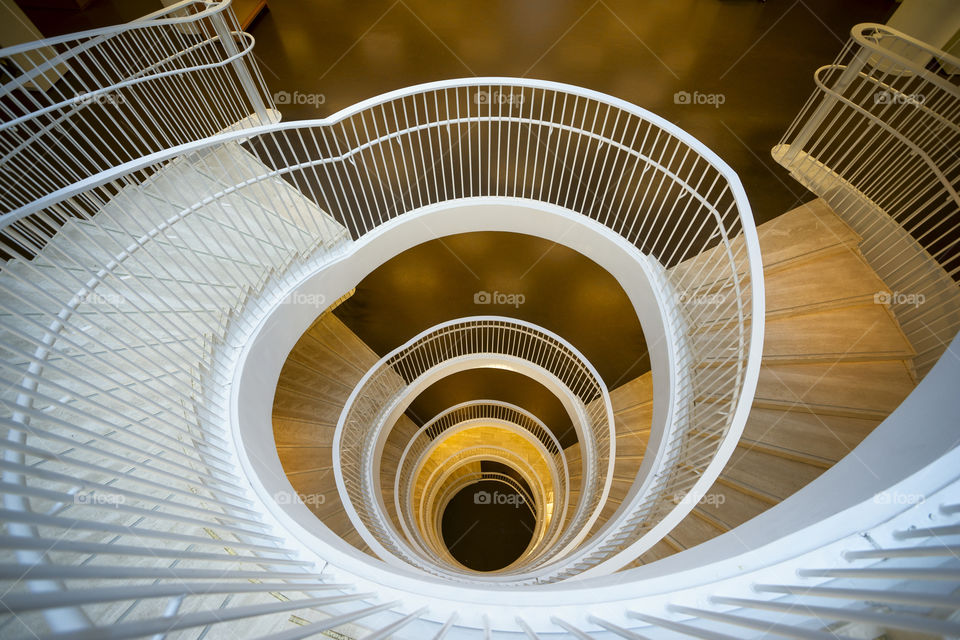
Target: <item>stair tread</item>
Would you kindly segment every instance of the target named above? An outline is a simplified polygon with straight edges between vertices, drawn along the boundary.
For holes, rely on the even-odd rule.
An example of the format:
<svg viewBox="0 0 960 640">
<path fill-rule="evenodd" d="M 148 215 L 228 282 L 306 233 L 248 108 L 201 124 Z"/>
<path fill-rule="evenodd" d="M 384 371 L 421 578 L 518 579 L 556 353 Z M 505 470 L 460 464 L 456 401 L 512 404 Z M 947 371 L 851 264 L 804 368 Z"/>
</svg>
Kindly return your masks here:
<svg viewBox="0 0 960 640">
<path fill-rule="evenodd" d="M 763 352 L 764 363 L 780 362 L 884 360 L 913 358 L 913 349 L 894 319 L 884 305 L 868 305 L 830 309 L 768 319 L 765 325 Z M 722 363 L 727 361 L 733 352 L 729 350 L 727 331 L 711 329 L 694 335 L 694 343 L 707 359 Z"/>
<path fill-rule="evenodd" d="M 881 412 L 885 414 L 892 412 L 913 389 L 915 382 L 907 366 L 901 361 L 880 361 L 876 362 L 851 362 L 788 364 L 769 363 L 761 366 L 755 401 L 767 401 L 794 404 L 799 402 L 820 407 Z M 870 385 L 863 385 L 864 380 L 870 380 Z"/>
<path fill-rule="evenodd" d="M 745 486 L 760 489 L 780 500 L 785 499 L 808 484 L 822 473 L 823 469 L 756 450 L 744 445 L 738 445 L 721 475 Z"/>
<path fill-rule="evenodd" d="M 802 260 L 840 245 L 854 246 L 859 242 L 859 236 L 834 213 L 823 199 L 812 200 L 757 227 L 758 238 L 764 269 L 776 268 L 797 260 Z M 671 277 L 681 290 L 689 286 L 688 280 L 702 283 L 701 271 L 705 266 L 717 263 L 724 266 L 716 275 L 724 279 L 730 272 L 727 258 L 721 255 L 727 251 L 725 245 L 718 245 L 670 269 Z M 732 239 L 730 248 L 739 274 L 747 274 L 747 259 L 743 246 L 742 235 Z"/>
</svg>

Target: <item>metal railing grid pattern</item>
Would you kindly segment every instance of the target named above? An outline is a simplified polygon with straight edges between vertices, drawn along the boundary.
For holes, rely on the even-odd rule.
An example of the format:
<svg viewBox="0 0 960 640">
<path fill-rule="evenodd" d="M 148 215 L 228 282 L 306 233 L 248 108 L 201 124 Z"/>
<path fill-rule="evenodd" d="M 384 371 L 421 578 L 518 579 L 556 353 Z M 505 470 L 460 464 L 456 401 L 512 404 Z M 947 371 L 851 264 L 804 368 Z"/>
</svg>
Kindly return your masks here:
<svg viewBox="0 0 960 640">
<path fill-rule="evenodd" d="M 241 31 L 227 2 L 205 2 L 187 1 L 126 25 L 76 34 L 0 50 L 0 115 L 0 213 L 6 213 L 97 173 L 177 145 L 203 139 L 246 121 L 250 124 L 269 122 L 273 105 L 256 65 L 251 61 L 253 38 Z"/>
<path fill-rule="evenodd" d="M 860 247 L 865 258 L 892 292 L 878 292 L 876 302 L 889 305 L 918 354 L 913 363 L 921 377 L 932 367 L 960 327 L 960 157 L 960 59 L 882 25 L 865 24 L 854 28 L 852 37 L 834 63 L 820 68 L 815 75 L 817 89 L 772 153 L 799 181 L 822 197 L 863 238 Z"/>
</svg>

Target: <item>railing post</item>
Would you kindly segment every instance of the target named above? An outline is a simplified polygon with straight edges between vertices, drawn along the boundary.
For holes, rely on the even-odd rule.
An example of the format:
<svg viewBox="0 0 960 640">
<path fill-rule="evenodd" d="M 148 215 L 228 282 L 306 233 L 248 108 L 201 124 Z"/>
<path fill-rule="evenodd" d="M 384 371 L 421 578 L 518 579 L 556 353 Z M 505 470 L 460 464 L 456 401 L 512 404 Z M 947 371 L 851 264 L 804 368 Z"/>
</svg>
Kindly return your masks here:
<svg viewBox="0 0 960 640">
<path fill-rule="evenodd" d="M 231 64 L 261 124 L 268 124 L 270 120 L 266 104 L 248 67 L 242 57 L 237 57 Z M 233 33 L 227 22 L 227 16 L 233 17 L 232 12 L 223 11 L 216 14 L 212 19 L 213 25 L 217 35 L 223 45 L 227 57 L 239 56 L 240 51 L 233 37 Z"/>
<path fill-rule="evenodd" d="M 839 101 L 836 97 L 827 93 L 822 93 L 822 100 L 797 133 L 793 140 L 789 144 L 782 163 L 787 169 L 792 164 L 796 157 L 804 148 L 817 130 Z M 835 92 L 842 95 L 860 73 L 870 56 L 867 50 L 860 48 L 849 63 L 833 86 Z"/>
</svg>

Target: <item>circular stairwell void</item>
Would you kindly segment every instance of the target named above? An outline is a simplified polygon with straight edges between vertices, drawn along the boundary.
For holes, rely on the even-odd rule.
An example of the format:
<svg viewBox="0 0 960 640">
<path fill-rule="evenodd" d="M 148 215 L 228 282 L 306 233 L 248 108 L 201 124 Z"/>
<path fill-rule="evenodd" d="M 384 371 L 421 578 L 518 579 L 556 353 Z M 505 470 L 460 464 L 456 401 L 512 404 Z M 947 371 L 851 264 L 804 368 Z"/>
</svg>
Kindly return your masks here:
<svg viewBox="0 0 960 640">
<path fill-rule="evenodd" d="M 549 205 L 492 200 L 484 204 L 465 202 L 433 207 L 396 219 L 353 244 L 349 252 L 321 271 L 303 280 L 290 294 L 302 298 L 336 300 L 388 258 L 433 237 L 479 230 L 491 230 L 533 234 L 562 243 L 592 259 L 619 280 L 636 311 L 645 335 L 651 343 L 651 360 L 654 372 L 653 387 L 666 395 L 671 371 L 670 342 L 657 299 L 656 266 L 617 236 L 596 223 Z M 253 415 L 265 415 L 269 424 L 268 401 L 264 391 L 275 385 L 283 364 L 281 357 L 292 350 L 291 337 L 300 336 L 315 320 L 317 314 L 293 305 L 281 305 L 262 321 L 260 330 L 249 346 L 240 375 L 237 412 L 240 441 L 248 452 L 252 446 L 259 453 L 248 458 L 251 468 L 263 470 L 257 473 L 268 496 L 290 494 L 279 459 L 267 452 L 275 447 L 263 431 L 249 431 L 243 424 L 254 425 Z M 283 512 L 300 512 L 296 518 L 302 525 L 328 539 L 329 533 L 312 518 L 309 507 L 303 504 L 278 505 L 271 499 L 272 504 Z M 654 402 L 654 422 L 666 423 L 669 402 Z M 248 379 L 255 387 L 244 384 Z"/>
<path fill-rule="evenodd" d="M 441 514 L 443 541 L 453 557 L 466 568 L 481 572 L 498 570 L 508 566 L 522 556 L 533 538 L 534 516 L 525 506 L 525 499 L 521 493 L 498 482 L 485 480 L 473 484 L 460 490 L 444 507 Z"/>
<path fill-rule="evenodd" d="M 529 636 L 561 634 L 560 629 L 579 638 L 605 633 L 602 628 L 624 636 L 621 625 L 657 638 L 671 637 L 670 632 L 692 632 L 698 636 L 717 637 L 709 620 L 730 620 L 728 606 L 754 614 L 766 609 L 791 614 L 808 607 L 757 599 L 757 593 L 809 593 L 810 579 L 841 574 L 859 571 L 862 578 L 863 559 L 879 559 L 878 565 L 893 557 L 910 558 L 917 555 L 907 544 L 930 542 L 945 530 L 942 526 L 960 512 L 956 499 L 957 450 L 941 455 L 956 446 L 953 421 L 940 399 L 953 396 L 959 376 L 955 361 L 944 357 L 914 396 L 853 455 L 840 462 L 832 472 L 800 495 L 739 530 L 734 537 L 744 537 L 755 551 L 774 541 L 780 549 L 743 553 L 727 536 L 690 553 L 680 554 L 655 567 L 645 567 L 621 576 L 560 585 L 544 590 L 512 589 L 505 599 L 490 591 L 446 585 L 428 589 L 421 577 L 357 562 L 333 543 L 326 547 L 321 561 L 297 576 L 348 576 L 355 585 L 369 588 L 380 596 L 398 595 L 404 601 L 396 606 L 391 603 L 360 613 L 363 617 L 392 608 L 389 620 L 375 619 L 363 634 L 375 630 L 372 637 L 386 637 L 400 624 L 413 621 L 410 637 L 427 637 L 439 628 L 428 621 L 447 623 L 439 632 L 447 631 L 456 619 L 447 616 L 458 604 L 481 605 L 467 608 L 466 633 L 474 635 L 514 636 L 526 631 Z M 920 491 L 936 500 L 928 507 L 908 509 L 881 504 L 873 493 L 879 486 L 894 491 Z M 692 149 L 711 166 L 715 163 L 734 191 L 743 221 L 747 243 L 754 240 L 749 212 L 734 174 L 698 143 Z M 832 620 L 848 620 L 864 613 L 853 608 L 820 608 L 820 614 L 804 615 L 799 625 L 786 627 L 795 637 L 810 637 L 811 625 L 824 622 L 821 614 Z M 913 424 L 914 434 L 923 433 L 922 442 L 900 449 L 900 455 L 891 457 L 889 452 L 902 444 L 902 432 Z M 265 517 L 286 542 L 300 533 L 286 521 L 273 520 L 273 512 Z M 234 353 L 244 341 L 227 342 L 213 347 L 230 353 L 227 376 L 216 381 L 229 386 Z M 884 596 L 843 589 L 858 608 Z M 922 620 L 929 629 L 949 629 L 954 636 L 959 629 L 930 615 Z M 568 87 L 573 94 L 599 100 L 609 108 L 613 99 Z M 866 478 L 860 465 L 863 458 L 873 461 L 878 470 L 874 478 Z M 756 584 L 756 579 L 804 580 L 802 585 Z M 905 615 L 884 610 L 883 622 L 904 625 Z M 762 324 L 763 296 L 754 300 L 754 327 Z M 109 578 L 122 577 L 115 567 L 92 566 Z M 754 261 L 750 275 L 762 294 L 762 276 Z M 520 86 L 556 90 L 558 85 L 514 81 Z M 74 567 L 45 566 L 50 575 L 62 575 Z M 758 358 L 760 331 L 754 330 L 751 351 Z M 243 474 L 237 479 L 243 489 L 247 480 L 260 487 L 260 480 Z M 71 608 L 86 595 L 82 589 L 73 589 Z M 666 126 L 667 132 L 688 143 L 689 136 Z M 490 79 L 463 81 L 463 85 L 474 87 L 479 83 L 492 83 Z M 313 607 L 314 601 L 284 605 L 289 612 L 294 606 Z M 439 611 L 416 607 L 438 601 Z M 753 396 L 752 382 L 746 382 L 746 400 Z M 317 631 L 315 627 L 302 633 L 297 629 L 286 638 Z M 267 308 L 275 302 L 267 286 Z M 337 608 L 324 608 L 324 615 L 337 613 Z M 626 106 L 634 114 L 643 116 L 643 111 Z M 752 624 L 763 626 L 762 618 L 753 618 Z M 255 614 L 251 611 L 241 611 L 243 619 Z M 750 627 L 751 621 L 738 620 L 742 627 Z M 50 591 L 56 601 L 64 601 L 58 593 Z M 647 120 L 664 124 L 648 113 Z M 877 548 L 877 540 L 892 548 Z M 245 328 L 235 335 L 249 336 Z M 559 607 L 571 606 L 570 615 Z M 171 629 L 154 626 L 158 633 Z M 625 593 L 624 582 L 630 583 L 629 593 Z M 152 622 L 164 624 L 169 621 L 161 618 Z M 214 401 L 209 408 L 223 409 Z M 444 99 L 450 86 L 443 85 Z M 949 576 L 956 576 L 955 563 Z M 22 559 L 23 547 L 16 547 Z M 263 317 L 252 314 L 257 322 Z M 249 460 L 243 462 L 249 472 Z M 110 632 L 120 632 L 121 625 Z"/>
<path fill-rule="evenodd" d="M 682 224 L 685 214 L 694 215 L 701 213 L 706 215 L 700 229 L 696 234 L 698 241 L 682 247 L 680 255 L 669 255 L 672 245 L 659 242 L 662 238 L 653 218 L 643 221 L 646 232 L 654 232 L 646 239 L 634 234 L 634 224 L 640 217 L 630 210 L 626 214 L 626 224 L 623 219 L 609 221 L 602 213 L 598 215 L 597 207 L 609 211 L 604 203 L 577 203 L 580 193 L 579 187 L 574 194 L 572 204 L 565 199 L 562 200 L 571 218 L 578 217 L 570 212 L 576 211 L 599 222 L 599 218 L 604 218 L 604 224 L 610 222 L 612 231 L 623 234 L 623 244 L 630 247 L 643 246 L 644 255 L 638 253 L 633 256 L 632 271 L 648 269 L 643 275 L 649 279 L 647 283 L 654 292 L 654 301 L 664 304 L 655 304 L 656 312 L 663 316 L 665 325 L 678 320 L 678 316 L 670 310 L 676 307 L 670 305 L 671 299 L 676 292 L 659 292 L 660 298 L 658 298 L 657 284 L 663 285 L 662 277 L 656 261 L 646 256 L 656 256 L 664 261 L 664 266 L 675 267 L 685 259 L 690 258 L 703 248 L 710 248 L 710 243 L 715 239 L 719 239 L 714 248 L 719 249 L 718 253 L 729 252 L 729 247 L 726 243 L 734 241 L 739 229 L 743 232 L 748 249 L 753 248 L 748 244 L 753 239 L 749 209 L 742 195 L 742 189 L 732 172 L 701 145 L 654 116 L 632 106 L 595 93 L 548 83 L 529 83 L 525 81 L 516 81 L 520 91 L 528 92 L 531 98 L 536 97 L 536 91 L 540 91 L 544 96 L 549 92 L 562 95 L 565 101 L 567 95 L 576 96 L 576 100 L 584 100 L 592 109 L 618 110 L 617 118 L 623 115 L 637 127 L 646 127 L 648 132 L 653 131 L 656 141 L 661 140 L 661 133 L 665 133 L 666 142 L 674 147 L 674 155 L 680 151 L 682 158 L 679 165 L 674 165 L 672 159 L 665 165 L 644 155 L 644 150 L 628 149 L 627 160 L 635 166 L 643 164 L 643 175 L 649 169 L 654 169 L 651 175 L 670 182 L 671 187 L 676 186 L 680 192 L 675 196 L 679 200 L 692 195 L 679 208 L 671 205 L 668 209 L 668 213 L 676 214 L 675 229 L 686 229 L 689 225 Z M 249 358 L 256 350 L 256 345 L 247 341 L 250 336 L 263 337 L 264 321 L 272 331 L 283 327 L 283 321 L 277 322 L 279 316 L 298 316 L 299 312 L 288 314 L 272 313 L 276 306 L 283 304 L 275 297 L 280 294 L 294 292 L 298 294 L 316 293 L 297 289 L 298 285 L 310 279 L 310 273 L 318 273 L 310 265 L 332 266 L 331 262 L 344 257 L 349 251 L 340 243 L 330 252 L 324 252 L 307 257 L 303 254 L 289 257 L 289 261 L 276 255 L 272 260 L 264 260 L 264 268 L 257 273 L 260 278 L 255 285 L 241 290 L 239 306 L 247 305 L 246 310 L 252 310 L 252 314 L 228 313 L 225 321 L 229 326 L 223 331 L 215 329 L 216 344 L 212 345 L 214 354 L 205 349 L 197 364 L 201 370 L 206 370 L 207 361 L 203 358 L 210 355 L 216 359 L 213 365 L 217 370 L 215 381 L 197 380 L 203 387 L 203 400 L 198 407 L 201 412 L 205 412 L 208 408 L 214 411 L 224 410 L 223 398 L 217 396 L 217 383 L 230 387 L 229 409 L 234 409 L 232 419 L 245 420 L 252 415 L 254 419 L 259 417 L 253 414 L 270 404 L 256 394 L 257 388 L 248 386 L 244 387 L 243 380 L 235 380 L 229 376 L 237 373 L 241 379 L 249 375 L 247 382 L 251 380 L 275 379 L 279 371 L 279 364 L 272 372 L 270 357 L 259 360 Z M 324 562 L 322 570 L 328 575 L 336 573 L 338 569 L 346 572 L 360 584 L 365 582 L 364 574 L 369 575 L 377 573 L 382 576 L 387 573 L 398 576 L 396 581 L 379 580 L 381 588 L 385 583 L 402 589 L 408 586 L 413 587 L 418 583 L 423 586 L 422 576 L 411 577 L 412 583 L 403 579 L 412 575 L 399 571 L 390 571 L 379 565 L 367 572 L 368 566 L 359 566 L 363 563 L 350 563 L 357 557 L 339 553 L 342 548 L 334 541 L 321 549 L 325 552 L 316 556 L 317 560 Z M 749 351 L 746 351 L 746 344 L 741 331 L 740 335 L 731 334 L 731 340 L 740 346 L 741 352 L 733 354 L 732 358 L 721 358 L 721 362 L 735 361 L 739 365 L 747 367 L 747 379 L 744 389 L 747 397 L 752 393 L 752 382 L 750 378 L 756 372 L 749 369 L 757 356 L 758 341 L 762 331 L 757 328 L 761 323 L 762 299 L 758 297 L 751 299 L 747 296 L 737 300 L 738 310 L 742 311 L 748 307 L 752 311 L 757 312 L 753 327 L 750 331 Z M 264 477 L 250 475 L 254 463 L 250 460 L 265 452 L 248 447 L 249 442 L 242 442 L 241 451 L 241 471 L 237 479 L 245 484 L 248 480 L 252 484 L 258 500 L 271 500 L 263 490 Z M 601 141 L 590 153 L 597 158 L 601 157 L 614 146 L 613 134 L 604 131 L 596 133 L 575 128 L 566 122 L 537 123 L 538 126 L 552 127 L 557 126 L 560 131 L 570 132 L 574 135 L 583 135 L 585 139 Z M 299 128 L 304 124 L 268 127 L 252 133 L 245 131 L 241 135 L 253 146 L 262 141 L 261 137 L 264 131 L 269 131 L 271 142 L 280 139 L 280 143 L 289 142 L 294 138 L 285 138 L 290 132 L 301 133 Z M 383 224 L 383 218 L 379 217 L 374 224 L 367 225 L 369 220 L 362 217 L 367 212 L 361 212 L 361 226 L 350 226 L 351 231 L 359 231 L 354 236 L 366 236 L 361 242 L 367 241 L 385 229 L 396 230 L 400 225 Z M 263 515 L 266 521 L 262 526 L 266 529 L 273 525 L 279 525 L 277 531 L 283 535 L 274 539 L 285 542 L 298 537 L 300 533 L 292 528 L 290 519 L 283 521 L 271 519 L 275 517 L 281 518 L 287 515 L 285 511 L 278 516 L 275 512 Z M 362 104 L 337 116 L 343 120 L 357 114 L 365 115 L 363 110 L 390 100 L 398 99 L 403 100 L 413 94 L 406 91 Z M 667 373 L 677 376 L 684 375 L 680 364 L 687 353 L 683 348 L 675 345 L 673 350 L 668 349 L 667 360 L 672 367 Z M 268 174 L 273 179 L 279 174 L 268 170 L 266 174 L 259 173 L 249 180 L 235 186 L 225 185 L 229 193 L 233 194 L 235 190 L 242 190 L 265 179 Z M 700 181 L 695 178 L 691 180 L 690 167 L 683 167 L 684 161 L 691 152 L 695 161 L 703 161 L 707 171 L 699 173 Z M 487 191 L 481 190 L 475 193 L 463 193 L 453 198 L 463 197 L 499 195 L 501 184 L 496 184 L 497 190 L 491 189 L 492 180 L 486 180 Z M 739 381 L 732 380 L 735 392 L 731 394 L 733 401 L 730 408 L 738 413 L 743 411 L 742 403 L 737 404 L 741 398 Z M 307 165 L 295 167 L 284 167 L 277 171 L 285 175 L 289 172 L 300 172 L 305 168 L 315 168 L 325 160 L 310 160 Z M 481 83 L 490 81 L 482 79 L 478 81 L 471 80 L 457 85 L 470 97 Z M 489 118 L 481 119 L 489 129 L 494 124 L 508 126 L 514 124 L 512 118 L 500 119 Z M 431 200 L 432 195 L 428 193 L 428 200 L 421 200 L 420 212 L 434 206 L 425 202 L 436 202 L 450 198 L 446 194 L 436 200 Z M 99 177 L 83 184 L 82 189 L 99 187 L 107 181 Z M 698 192 L 699 185 L 705 177 L 708 183 L 719 185 L 719 193 L 713 192 L 713 186 L 708 187 L 703 193 Z M 676 330 L 684 337 L 686 327 L 670 327 L 669 331 L 664 326 L 664 334 L 674 335 Z M 472 203 L 483 202 L 487 204 L 501 202 L 498 197 L 485 197 L 472 201 Z M 408 128 L 397 134 L 402 137 L 412 133 L 426 130 L 418 126 L 414 128 Z M 426 92 L 441 88 L 444 100 L 448 98 L 447 85 L 424 88 Z M 736 424 L 736 419 L 732 416 L 729 421 L 722 419 L 715 421 L 721 430 L 727 424 Z M 752 279 L 760 290 L 760 281 L 754 269 L 755 265 L 750 265 Z M 178 220 L 194 212 L 194 208 L 174 214 Z M 446 595 L 453 597 L 462 595 L 463 590 L 451 589 Z M 335 211 L 339 207 L 326 202 L 321 206 L 330 211 Z M 235 368 L 238 359 L 254 366 Z M 138 248 L 130 248 L 118 260 L 123 260 Z M 735 287 L 743 283 L 736 277 L 731 277 L 731 284 Z M 227 135 L 209 144 L 218 144 L 228 139 L 234 139 Z M 198 208 L 210 201 L 199 195 Z M 161 157 L 150 158 L 149 162 L 168 159 L 164 152 Z M 729 213 L 729 226 L 718 218 Z M 672 171 L 686 169 L 686 177 L 682 177 Z M 491 603 L 490 597 L 470 600 L 476 602 L 481 601 Z M 598 180 L 613 179 L 612 173 L 605 176 L 598 176 Z M 382 636 L 391 632 L 388 628 L 373 635 Z M 592 556 L 583 560 L 582 564 L 591 566 Z M 315 123 L 307 126 L 326 127 L 329 123 Z M 208 196 L 213 200 L 222 197 L 222 192 Z M 554 194 L 548 192 L 546 199 L 554 203 Z M 498 613 L 497 630 L 504 627 Z M 452 95 L 457 99 L 462 96 L 460 91 L 455 90 Z M 585 226 L 589 226 L 584 217 L 577 222 Z M 222 366 L 225 362 L 228 373 L 224 378 Z M 403 202 L 404 211 L 409 212 L 416 207 L 406 208 L 406 202 Z M 688 203 L 694 200 L 699 200 L 691 209 Z M 343 158 L 336 158 L 330 164 L 340 163 Z M 72 311 L 72 307 L 64 310 L 68 315 Z M 204 421 L 209 417 L 205 414 L 199 419 Z M 679 474 L 673 474 L 671 481 L 679 477 Z M 684 481 L 683 486 L 689 486 L 692 482 Z M 476 625 L 477 620 L 470 620 L 469 624 Z M 717 227 L 712 226 L 715 221 L 711 216 L 716 217 Z M 539 227 L 536 232 L 540 234 L 545 232 Z M 107 269 L 112 269 L 115 263 L 111 262 Z M 744 366 L 744 359 L 748 357 L 750 361 Z M 392 606 L 388 604 L 379 610 L 384 610 Z M 665 388 L 669 391 L 673 386 L 668 384 Z M 257 508 L 263 506 L 258 502 L 254 502 Z M 473 180 L 471 176 L 470 187 L 473 190 Z M 353 160 L 354 155 L 351 151 L 349 160 Z M 737 435 L 735 426 L 732 430 L 734 436 Z M 472 118 L 468 118 L 465 122 L 469 125 Z M 661 147 L 661 160 L 665 152 Z M 559 203 L 562 198 L 558 196 L 555 200 Z M 542 621 L 537 620 L 537 626 L 542 625 Z M 337 210 L 334 215 L 345 213 Z M 555 208 L 562 205 L 555 204 L 550 206 Z M 344 250 L 344 254 L 338 254 L 338 250 Z M 241 411 L 235 411 L 242 403 Z M 671 407 L 666 408 L 669 417 Z M 423 611 L 418 610 L 415 615 L 420 615 Z M 198 158 L 198 162 L 202 163 L 204 158 Z M 303 236 L 309 234 L 301 234 L 300 239 L 305 240 Z M 519 189 L 512 192 L 520 195 Z M 310 323 L 305 321 L 300 328 Z M 398 216 L 402 211 L 394 210 Z M 287 604 L 288 609 L 296 605 Z M 304 552 L 309 553 L 309 549 L 305 547 Z M 217 456 L 210 455 L 211 461 Z M 254 171 L 263 171 L 258 167 Z M 276 494 L 272 500 L 278 500 Z M 552 576 L 559 579 L 564 576 Z M 357 595 L 361 599 L 367 596 Z M 708 444 L 704 449 L 711 449 Z M 296 512 L 296 507 L 289 512 Z M 46 206 L 46 202 L 38 206 Z M 227 451 L 228 455 L 235 452 Z M 475 104 L 481 104 L 478 99 Z M 638 235 L 644 233 L 638 230 Z M 723 259 L 715 261 L 722 263 Z M 265 422 L 260 425 L 262 429 Z M 675 197 L 671 195 L 667 199 Z"/>
</svg>

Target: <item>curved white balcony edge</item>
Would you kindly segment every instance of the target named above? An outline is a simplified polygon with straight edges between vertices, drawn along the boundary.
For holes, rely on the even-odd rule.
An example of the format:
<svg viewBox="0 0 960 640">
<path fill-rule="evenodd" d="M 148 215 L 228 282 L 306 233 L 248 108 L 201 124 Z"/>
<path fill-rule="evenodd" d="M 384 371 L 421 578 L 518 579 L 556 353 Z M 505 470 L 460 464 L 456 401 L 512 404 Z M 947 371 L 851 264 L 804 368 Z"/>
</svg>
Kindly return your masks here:
<svg viewBox="0 0 960 640">
<path fill-rule="evenodd" d="M 404 611 L 430 606 L 424 617 L 440 624 L 459 613 L 458 623 L 478 628 L 517 629 L 517 616 L 536 629 L 557 629 L 550 620 L 557 608 L 563 607 L 566 619 L 583 622 L 590 629 L 592 619 L 600 618 L 629 627 L 636 623 L 623 615 L 628 607 L 664 612 L 673 603 L 701 604 L 720 591 L 734 596 L 755 596 L 752 585 L 758 582 L 774 582 L 805 567 L 840 564 L 842 549 L 863 547 L 862 531 L 873 528 L 891 531 L 927 518 L 914 515 L 923 505 L 885 503 L 874 498 L 884 492 L 929 496 L 959 480 L 960 452 L 952 430 L 953 416 L 950 408 L 937 400 L 960 394 L 960 337 L 956 338 L 948 352 L 908 399 L 851 454 L 799 493 L 731 533 L 656 563 L 609 576 L 507 591 L 491 586 L 463 586 L 440 581 L 410 571 L 369 563 L 362 554 L 333 536 L 318 537 L 315 517 L 293 509 L 267 509 L 267 519 L 280 530 L 293 534 L 291 541 L 306 557 L 314 557 L 325 572 L 355 582 L 359 588 L 372 589 L 387 599 L 400 599 Z M 258 497 L 269 495 L 250 459 L 240 458 Z M 907 427 L 915 438 L 905 451 L 901 437 Z M 872 463 L 878 477 L 863 473 L 863 465 Z M 236 363 L 237 353 L 225 354 L 224 363 Z M 240 388 L 236 384 L 231 392 L 236 407 Z M 903 455 L 891 458 L 888 451 L 895 446 Z M 322 541 L 322 556 L 318 551 L 317 540 Z"/>
<path fill-rule="evenodd" d="M 472 231 L 506 231 L 539 235 L 579 251 L 609 271 L 620 282 L 635 308 L 649 346 L 655 398 L 652 432 L 663 431 L 670 422 L 672 405 L 670 390 L 675 378 L 673 363 L 674 338 L 667 329 L 668 321 L 659 312 L 665 306 L 657 300 L 662 293 L 654 290 L 648 262 L 632 245 L 598 223 L 552 205 L 495 198 L 485 198 L 435 205 L 395 219 L 351 244 L 347 252 L 299 284 L 285 295 L 321 296 L 327 300 L 336 300 L 384 261 L 406 249 L 436 237 Z M 298 338 L 314 319 L 314 314 L 295 305 L 285 305 L 256 321 L 261 326 L 251 338 L 244 360 L 238 365 L 235 388 L 244 388 L 233 414 L 241 424 L 235 424 L 243 450 L 250 451 L 258 478 L 282 480 L 268 483 L 271 488 L 262 495 L 269 504 L 274 494 L 290 490 L 272 442 L 272 431 L 261 426 L 270 423 L 272 394 L 282 363 Z M 308 522 L 317 520 L 302 504 Z"/>
</svg>

